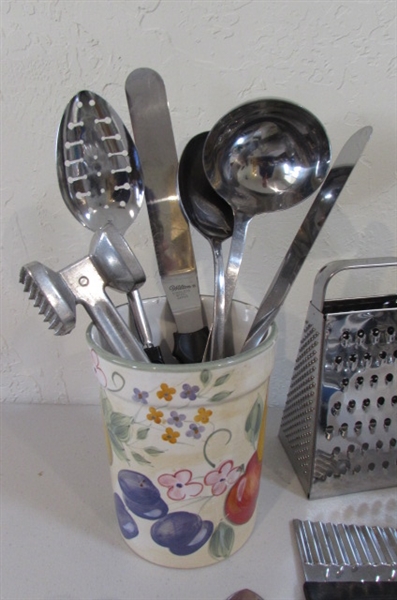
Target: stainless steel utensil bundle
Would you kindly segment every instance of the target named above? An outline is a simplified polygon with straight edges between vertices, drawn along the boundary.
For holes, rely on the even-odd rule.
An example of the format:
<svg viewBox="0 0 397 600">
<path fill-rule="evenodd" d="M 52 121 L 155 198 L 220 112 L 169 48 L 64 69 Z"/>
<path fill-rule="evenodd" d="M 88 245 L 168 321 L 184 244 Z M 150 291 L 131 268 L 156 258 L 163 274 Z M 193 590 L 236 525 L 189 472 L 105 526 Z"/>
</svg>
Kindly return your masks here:
<svg viewBox="0 0 397 600">
<path fill-rule="evenodd" d="M 78 93 L 70 101 L 65 110 L 59 127 L 57 139 L 57 167 L 59 186 L 66 205 L 79 222 L 92 231 L 96 231 L 111 222 L 122 235 L 136 218 L 142 205 L 144 193 L 140 161 L 131 137 L 117 113 L 101 96 L 86 90 Z M 141 268 L 141 276 L 131 287 L 131 280 L 126 281 L 128 287 L 119 290 L 126 292 L 130 310 L 130 314 L 146 353 L 152 362 L 164 363 L 159 346 L 155 347 L 152 341 L 151 328 L 145 313 L 139 291 L 140 286 L 146 281 L 146 276 Z M 110 255 L 108 269 L 112 268 Z M 111 273 L 107 279 L 111 285 Z M 120 236 L 119 243 L 125 243 Z"/>
<path fill-rule="evenodd" d="M 354 269 L 397 267 L 397 258 L 391 258 L 334 261 L 321 269 L 315 280 L 312 299 L 308 311 L 279 433 L 281 441 L 308 497 L 316 498 L 393 486 L 397 484 L 397 297 L 395 283 L 389 295 L 326 300 L 326 291 L 330 279 L 342 271 Z"/>
<path fill-rule="evenodd" d="M 57 272 L 36 261 L 23 266 L 20 273 L 20 281 L 37 307 L 56 335 L 64 335 L 71 332 L 76 323 L 76 304 L 81 304 L 86 310 L 102 336 L 107 348 L 119 356 L 130 360 L 148 362 L 148 358 L 142 347 L 120 315 L 104 290 L 111 280 L 112 287 L 125 289 L 126 282 L 140 280 L 142 271 L 135 256 L 111 224 L 93 235 L 88 256 Z M 113 260 L 113 269 L 109 280 L 109 251 Z"/>
<path fill-rule="evenodd" d="M 306 581 L 304 585 L 305 597 L 309 600 L 359 600 L 367 598 L 373 600 L 395 600 L 397 591 L 397 529 L 389 527 L 338 524 L 323 522 L 304 521 L 294 518 L 293 527 Z"/>
<path fill-rule="evenodd" d="M 155 70 L 143 68 L 134 70 L 127 78 L 125 88 L 135 143 L 118 115 L 102 97 L 85 90 L 75 95 L 67 105 L 58 131 L 57 150 L 57 167 L 59 184 L 65 203 L 79 222 L 94 232 L 111 222 L 121 235 L 137 217 L 145 195 L 159 273 L 177 328 L 173 354 L 182 363 L 216 360 L 234 354 L 228 323 L 233 296 L 242 259 L 248 224 L 254 215 L 287 208 L 301 202 L 322 184 L 329 168 L 330 145 L 324 128 L 314 115 L 298 105 L 280 99 L 268 99 L 249 102 L 236 108 L 218 121 L 208 134 L 197 136 L 187 145 L 179 166 L 164 82 Z M 366 126 L 351 137 L 336 160 L 263 300 L 242 350 L 254 348 L 263 340 L 329 213 L 370 136 L 372 129 Z M 192 241 L 187 218 L 210 241 L 214 259 L 214 309 L 210 335 L 204 322 Z M 132 322 L 143 347 L 152 362 L 163 362 L 160 348 L 153 345 L 151 332 L 139 291 L 146 277 L 141 269 L 139 277 L 122 282 L 119 278 L 115 287 L 127 294 Z M 63 298 L 65 322 L 57 317 L 54 321 L 58 332 L 69 331 L 75 320 L 68 309 L 74 303 L 66 299 L 67 293 Z M 110 287 L 114 284 L 110 258 L 106 268 L 102 255 L 101 272 Z M 223 266 L 221 243 L 232 237 L 226 273 Z M 119 246 L 127 243 L 120 237 Z"/>
</svg>

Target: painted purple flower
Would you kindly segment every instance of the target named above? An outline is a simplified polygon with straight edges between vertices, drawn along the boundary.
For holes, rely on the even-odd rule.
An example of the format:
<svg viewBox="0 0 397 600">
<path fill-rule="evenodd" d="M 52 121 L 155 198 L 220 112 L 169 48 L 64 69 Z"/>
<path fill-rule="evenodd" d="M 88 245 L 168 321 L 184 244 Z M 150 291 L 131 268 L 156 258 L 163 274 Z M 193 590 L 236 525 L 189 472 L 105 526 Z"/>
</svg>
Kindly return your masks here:
<svg viewBox="0 0 397 600">
<path fill-rule="evenodd" d="M 195 424 L 197 423 L 194 423 L 190 424 L 189 429 L 185 434 L 189 437 L 194 437 L 192 438 L 197 439 L 201 438 L 201 434 L 204 430 L 205 432 L 205 427 L 201 425 Z"/>
<path fill-rule="evenodd" d="M 177 411 L 173 410 L 172 412 L 171 410 L 170 416 L 167 420 L 167 424 L 173 425 L 179 428 L 183 426 L 183 422 L 186 418 L 186 415 L 177 412 Z"/>
<path fill-rule="evenodd" d="M 199 387 L 196 385 L 190 386 L 190 385 L 186 383 L 182 386 L 183 390 L 180 394 L 180 398 L 188 399 L 192 401 L 196 399 L 197 398 L 197 394 L 199 391 Z"/>
<path fill-rule="evenodd" d="M 143 404 L 147 404 L 148 403 L 147 399 L 149 395 L 148 392 L 139 390 L 138 388 L 134 388 L 133 391 L 134 393 L 132 397 L 133 400 L 139 402 Z"/>
</svg>

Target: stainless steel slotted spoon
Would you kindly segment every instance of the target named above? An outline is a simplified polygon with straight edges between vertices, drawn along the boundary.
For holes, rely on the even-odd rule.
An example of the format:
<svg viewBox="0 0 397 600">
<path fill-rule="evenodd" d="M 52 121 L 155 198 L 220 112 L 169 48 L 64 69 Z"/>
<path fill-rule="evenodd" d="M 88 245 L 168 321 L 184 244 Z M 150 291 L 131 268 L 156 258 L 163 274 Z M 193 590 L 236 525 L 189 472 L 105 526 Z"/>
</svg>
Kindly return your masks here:
<svg viewBox="0 0 397 600">
<path fill-rule="evenodd" d="M 57 169 L 59 185 L 66 205 L 80 223 L 94 232 L 110 222 L 122 235 L 136 218 L 143 203 L 144 193 L 140 161 L 135 146 L 129 133 L 117 113 L 102 97 L 90 91 L 84 90 L 75 95 L 66 106 L 59 128 L 57 139 Z M 164 363 L 159 347 L 154 346 L 150 326 L 145 313 L 139 290 L 146 278 L 143 273 L 143 278 L 136 280 L 134 288 L 114 287 L 120 291 L 126 292 L 131 315 L 146 353 L 152 362 Z M 109 285 L 113 285 L 109 277 Z"/>
</svg>

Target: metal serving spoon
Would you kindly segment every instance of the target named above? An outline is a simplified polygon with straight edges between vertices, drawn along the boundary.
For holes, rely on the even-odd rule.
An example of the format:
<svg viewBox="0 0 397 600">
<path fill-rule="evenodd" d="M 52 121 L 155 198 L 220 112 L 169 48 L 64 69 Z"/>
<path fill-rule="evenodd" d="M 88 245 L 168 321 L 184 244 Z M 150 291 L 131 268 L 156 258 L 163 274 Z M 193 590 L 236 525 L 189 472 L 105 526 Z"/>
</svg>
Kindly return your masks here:
<svg viewBox="0 0 397 600">
<path fill-rule="evenodd" d="M 302 223 L 266 294 L 262 301 L 243 347 L 242 351 L 248 350 L 258 345 L 264 338 L 270 326 L 273 322 L 325 222 L 329 214 L 360 157 L 372 133 L 372 127 L 367 126 L 360 129 L 347 140 L 336 159 L 312 205 Z"/>
<path fill-rule="evenodd" d="M 136 218 L 144 200 L 144 188 L 139 158 L 131 137 L 119 116 L 103 98 L 93 92 L 85 90 L 75 95 L 66 106 L 59 128 L 57 139 L 57 169 L 59 186 L 66 205 L 77 220 L 84 226 L 96 232 L 110 221 L 120 234 L 124 234 Z M 127 294 L 128 303 L 140 338 L 147 354 L 152 362 L 164 362 L 159 348 L 154 346 L 149 323 L 146 317 L 138 288 L 145 282 L 143 277 Z"/>
<path fill-rule="evenodd" d="M 232 210 L 229 204 L 218 195 L 208 181 L 204 172 L 202 161 L 202 152 L 208 132 L 204 132 L 192 138 L 185 147 L 179 162 L 178 178 L 180 197 L 186 215 L 191 223 L 205 238 L 210 243 L 213 255 L 214 267 L 214 298 L 213 319 L 209 342 L 209 349 L 204 359 L 215 360 L 223 357 L 225 352 L 225 287 L 224 266 L 222 250 L 222 243 L 232 235 L 234 219 Z"/>
<path fill-rule="evenodd" d="M 204 144 L 203 157 L 204 169 L 209 181 L 219 195 L 232 206 L 234 215 L 234 227 L 225 282 L 226 297 L 225 317 L 228 318 L 242 258 L 248 226 L 253 217 L 262 213 L 286 209 L 297 204 L 309 196 L 319 187 L 327 173 L 331 157 L 330 146 L 325 130 L 316 117 L 305 109 L 288 101 L 277 99 L 264 99 L 243 104 L 222 117 L 211 130 Z"/>
</svg>

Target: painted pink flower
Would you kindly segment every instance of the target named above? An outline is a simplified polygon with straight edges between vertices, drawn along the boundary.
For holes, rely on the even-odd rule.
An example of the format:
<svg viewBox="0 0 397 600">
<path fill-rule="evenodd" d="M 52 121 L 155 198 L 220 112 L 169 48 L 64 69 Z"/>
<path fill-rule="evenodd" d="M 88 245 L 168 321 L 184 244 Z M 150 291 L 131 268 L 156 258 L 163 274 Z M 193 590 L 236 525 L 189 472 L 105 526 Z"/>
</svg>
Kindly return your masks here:
<svg viewBox="0 0 397 600">
<path fill-rule="evenodd" d="M 102 369 L 99 367 L 100 363 L 99 358 L 97 354 L 94 350 L 91 350 L 91 357 L 93 365 L 94 372 L 99 382 L 102 387 L 106 387 L 107 385 L 107 381 L 106 376 Z"/>
<path fill-rule="evenodd" d="M 214 496 L 218 496 L 225 492 L 229 486 L 235 483 L 241 474 L 241 467 L 233 467 L 233 461 L 228 460 L 221 463 L 217 469 L 211 471 L 205 476 L 204 481 L 205 485 L 212 486 L 212 493 Z"/>
<path fill-rule="evenodd" d="M 174 475 L 170 474 L 164 474 L 158 477 L 159 484 L 168 488 L 167 495 L 173 500 L 183 500 L 190 497 L 196 497 L 201 493 L 203 486 L 201 483 L 191 482 L 192 474 L 190 470 L 184 469 L 176 472 Z"/>
</svg>

